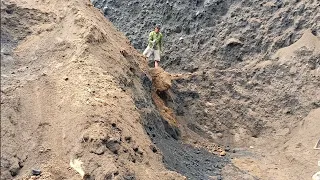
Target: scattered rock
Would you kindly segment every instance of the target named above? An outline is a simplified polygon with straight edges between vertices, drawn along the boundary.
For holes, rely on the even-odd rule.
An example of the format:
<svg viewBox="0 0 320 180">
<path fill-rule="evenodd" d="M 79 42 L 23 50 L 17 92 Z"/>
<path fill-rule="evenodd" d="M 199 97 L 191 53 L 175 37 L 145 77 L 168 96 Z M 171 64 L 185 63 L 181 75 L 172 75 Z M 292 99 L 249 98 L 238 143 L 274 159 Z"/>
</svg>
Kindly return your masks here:
<svg viewBox="0 0 320 180">
<path fill-rule="evenodd" d="M 36 169 L 32 169 L 32 173 L 31 171 L 32 175 L 39 176 L 41 174 L 41 170 Z"/>
<path fill-rule="evenodd" d="M 222 133 L 218 133 L 216 134 L 218 138 L 222 138 L 223 136 L 223 134 Z"/>
<path fill-rule="evenodd" d="M 18 163 L 17 162 L 15 163 L 11 166 L 9 172 L 10 170 L 10 172 L 13 177 L 17 175 L 18 175 L 19 172 L 21 168 L 20 167 Z"/>
<path fill-rule="evenodd" d="M 226 152 L 225 151 L 221 151 L 220 154 L 220 156 L 225 156 L 226 154 Z"/>
<path fill-rule="evenodd" d="M 83 133 L 83 141 L 86 142 L 89 140 L 89 134 L 85 133 L 84 135 Z"/>
<path fill-rule="evenodd" d="M 158 151 L 156 147 L 154 146 L 156 145 L 150 145 L 150 150 L 151 148 L 152 152 L 156 153 Z"/>
<path fill-rule="evenodd" d="M 136 152 L 140 151 L 139 150 L 139 146 L 135 145 L 131 148 Z"/>
<path fill-rule="evenodd" d="M 132 138 L 130 136 L 126 136 L 125 139 L 126 142 L 129 143 L 130 143 Z"/>
<path fill-rule="evenodd" d="M 225 151 L 228 152 L 230 151 L 230 147 L 228 145 L 226 148 L 225 146 Z"/>
<path fill-rule="evenodd" d="M 180 33 L 182 30 L 181 26 L 176 26 L 174 30 L 175 33 Z"/>
<path fill-rule="evenodd" d="M 107 141 L 106 146 L 109 150 L 115 154 L 118 154 L 118 152 L 120 148 L 120 143 L 119 145 L 120 141 L 116 138 L 111 138 Z"/>
<path fill-rule="evenodd" d="M 128 55 L 128 52 L 125 50 L 121 50 L 120 53 L 125 57 L 129 56 Z"/>
<path fill-rule="evenodd" d="M 225 44 L 225 46 L 232 46 L 239 45 L 243 45 L 243 41 L 242 43 L 239 39 L 235 38 L 231 38 L 227 40 Z"/>
<path fill-rule="evenodd" d="M 106 152 L 106 147 L 102 145 L 100 145 L 100 146 L 92 150 L 91 152 L 97 154 L 97 155 L 101 155 L 104 154 L 105 150 Z"/>
</svg>

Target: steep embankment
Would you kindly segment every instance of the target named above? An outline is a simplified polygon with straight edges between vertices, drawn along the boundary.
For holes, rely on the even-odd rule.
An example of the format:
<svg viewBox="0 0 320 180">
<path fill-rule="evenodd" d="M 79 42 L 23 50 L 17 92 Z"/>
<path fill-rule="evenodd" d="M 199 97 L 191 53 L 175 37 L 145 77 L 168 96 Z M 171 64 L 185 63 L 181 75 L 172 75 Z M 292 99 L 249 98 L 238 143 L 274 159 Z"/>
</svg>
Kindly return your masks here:
<svg viewBox="0 0 320 180">
<path fill-rule="evenodd" d="M 243 135 L 257 137 L 268 126 L 270 122 L 285 118 L 293 121 L 300 116 L 305 116 L 309 111 L 317 106 L 319 99 L 309 99 L 315 97 L 318 84 L 311 71 L 319 67 L 319 55 L 317 51 L 311 54 L 305 53 L 299 54 L 303 60 L 295 60 L 288 66 L 279 63 L 272 56 L 280 48 L 290 45 L 301 37 L 305 30 L 310 28 L 313 36 L 319 35 L 319 1 L 308 1 L 298 2 L 288 1 L 284 2 L 280 1 L 275 2 L 259 1 L 254 2 L 242 1 L 200 1 L 190 2 L 180 1 L 174 2 L 166 1 L 150 1 L 146 2 L 138 1 L 128 3 L 124 1 L 93 1 L 96 7 L 101 8 L 106 16 L 120 28 L 129 37 L 136 48 L 141 49 L 145 47 L 147 35 L 155 23 L 162 23 L 165 37 L 165 51 L 162 64 L 167 70 L 197 72 L 198 76 L 190 80 L 177 82 L 176 93 L 183 109 L 179 111 L 190 121 L 196 121 L 202 128 L 210 130 L 214 137 L 223 135 L 229 143 L 242 144 L 229 133 L 241 135 L 241 131 L 246 131 Z M 300 86 L 305 90 L 312 89 L 311 92 L 301 94 L 295 90 Z M 297 64 L 301 64 L 299 72 L 293 70 L 288 74 L 289 69 Z"/>
<path fill-rule="evenodd" d="M 142 125 L 144 121 L 137 106 L 136 95 L 151 97 L 144 89 L 142 81 L 145 76 L 142 69 L 146 70 L 143 59 L 129 44 L 126 38 L 120 33 L 87 1 L 1 1 L 1 179 L 29 179 L 32 169 L 38 169 L 43 172 L 38 179 L 80 179 L 81 175 L 89 179 L 185 179 L 181 175 L 167 170 L 162 163 L 162 156 L 159 150 L 147 135 Z M 153 110 L 155 114 L 153 121 L 158 121 L 158 127 L 162 122 L 159 115 Z M 170 138 L 163 129 L 163 134 Z"/>
<path fill-rule="evenodd" d="M 171 120 L 175 120 L 174 113 L 153 89 L 145 59 L 130 45 L 127 39 L 112 26 L 95 7 L 85 1 L 47 1 L 37 2 L 31 1 L 21 2 L 20 1 L 1 1 L 1 179 L 80 179 L 81 175 L 85 179 L 186 179 L 221 179 L 224 167 L 234 172 L 223 177 L 241 177 L 243 173 L 231 165 L 227 165 L 230 161 L 199 148 L 183 144 L 180 140 L 180 131 Z M 179 75 L 170 75 L 160 71 L 160 76 L 170 77 L 167 88 L 171 86 L 170 80 L 179 78 Z M 42 171 L 40 176 L 30 177 L 33 169 Z M 159 75 L 157 70 L 150 70 L 152 77 Z"/>
<path fill-rule="evenodd" d="M 161 6 L 171 7 L 161 14 L 152 1 L 141 2 L 107 1 L 110 18 L 119 26 L 128 27 L 136 23 L 128 32 L 135 30 L 133 44 L 143 49 L 142 34 L 147 34 L 152 23 L 148 19 L 162 18 L 164 12 L 170 23 L 163 21 L 167 38 L 167 46 L 164 67 L 170 70 L 196 72 L 191 78 L 177 80 L 173 85 L 173 92 L 158 95 L 152 91 L 151 82 L 144 73 L 148 71 L 143 58 L 129 44 L 125 37 L 120 33 L 87 1 L 14 1 L 4 0 L 1 5 L 1 179 L 15 179 L 29 178 L 31 169 L 41 169 L 42 175 L 37 179 L 80 179 L 81 175 L 89 179 L 185 179 L 182 175 L 192 179 L 238 179 L 255 179 L 242 170 L 248 171 L 256 177 L 273 179 L 275 175 L 283 179 L 303 179 L 315 171 L 313 163 L 307 163 L 306 159 L 314 162 L 319 155 L 317 151 L 306 150 L 311 144 L 302 141 L 312 141 L 317 135 L 318 110 L 314 110 L 301 124 L 297 123 L 313 108 L 319 107 L 318 87 L 319 47 L 317 22 L 319 18 L 316 0 L 305 4 L 297 2 L 275 3 L 261 3 L 205 1 L 167 3 L 160 1 Z M 206 151 L 177 141 L 180 132 L 164 119 L 173 118 L 183 125 L 183 138 L 201 147 L 205 139 L 192 140 L 189 136 L 198 137 L 194 132 L 188 132 L 186 126 L 208 139 L 227 144 L 245 144 L 246 140 L 257 144 L 255 155 L 264 155 L 252 160 L 246 158 L 248 151 L 237 150 L 233 161 L 240 169 L 230 165 L 228 159 L 219 157 Z M 286 46 L 299 39 L 305 28 L 313 28 L 294 45 L 282 50 L 270 59 L 247 61 L 248 56 L 260 55 L 259 44 L 271 41 L 264 52 L 271 56 L 280 47 Z M 256 25 L 265 28 L 259 37 L 267 37 L 261 42 L 254 37 Z M 293 14 L 301 17 L 286 25 L 281 24 Z M 255 138 L 272 131 L 273 138 Z M 260 17 L 260 13 L 267 18 L 260 23 L 251 17 Z M 208 28 L 201 31 L 201 22 L 210 22 Z M 144 16 L 136 15 L 140 7 L 147 8 L 140 13 L 150 13 Z M 294 25 L 295 29 L 289 28 L 288 33 L 282 36 L 282 31 Z M 244 14 L 243 19 L 238 21 L 233 18 Z M 207 38 L 218 33 L 220 38 Z M 281 171 L 283 166 L 289 167 L 285 173 Z M 273 15 L 278 13 L 280 17 L 272 20 Z M 297 175 L 289 172 L 293 170 L 301 172 Z M 233 34 L 244 31 L 245 36 Z M 132 18 L 139 18 L 144 21 L 132 21 Z M 130 8 L 126 12 L 116 8 Z M 275 29 L 270 22 L 277 22 Z M 236 24 L 234 28 L 225 27 Z M 306 169 L 301 171 L 301 164 Z M 183 175 L 168 170 L 175 170 Z M 145 26 L 136 22 L 146 23 Z"/>
<path fill-rule="evenodd" d="M 257 137 L 261 134 L 276 130 L 280 127 L 271 123 L 289 118 L 288 122 L 295 122 L 308 114 L 310 110 L 319 106 L 319 100 L 317 96 L 318 82 L 311 72 L 319 67 L 319 53 L 300 53 L 301 60 L 294 60 L 290 65 L 285 65 L 272 58 L 274 53 L 281 48 L 288 46 L 300 39 L 303 33 L 309 28 L 314 36 L 318 36 L 320 27 L 320 13 L 318 1 L 240 1 L 221 1 L 217 0 L 199 1 L 131 1 L 106 1 L 92 0 L 93 4 L 104 12 L 105 16 L 111 20 L 131 41 L 135 48 L 142 50 L 146 45 L 147 36 L 156 23 L 161 23 L 165 41 L 165 51 L 161 64 L 167 71 L 181 72 L 186 71 L 195 72 L 199 75 L 190 80 L 177 81 L 175 91 L 178 97 L 176 100 L 183 108 L 178 111 L 190 124 L 195 129 L 208 132 L 217 142 L 235 144 L 246 144 L 247 137 Z M 302 87 L 301 91 L 294 90 Z M 286 120 L 280 124 L 287 124 Z M 300 93 L 307 90 L 309 93 Z M 271 128 L 266 130 L 266 126 Z M 223 137 L 221 142 L 219 137 Z"/>
<path fill-rule="evenodd" d="M 191 72 L 195 74 L 192 78 L 177 80 L 173 84 L 169 105 L 176 109 L 176 116 L 189 128 L 206 139 L 236 148 L 236 155 L 244 159 L 243 167 L 255 167 L 250 171 L 260 178 L 269 179 L 303 179 L 311 177 L 317 163 L 315 158 L 319 156 L 319 151 L 313 151 L 311 146 L 301 146 L 302 142 L 293 141 L 298 139 L 298 129 L 304 129 L 304 136 L 313 139 L 314 143 L 318 140 L 319 132 L 315 135 L 309 132 L 311 126 L 306 127 L 300 122 L 305 122 L 307 116 L 320 107 L 320 54 L 319 50 L 320 16 L 319 1 L 310 0 L 300 1 L 251 1 L 241 0 L 233 1 L 229 0 L 169 1 L 108 1 L 92 0 L 92 3 L 103 11 L 105 16 L 113 22 L 130 40 L 134 47 L 141 50 L 145 48 L 148 34 L 154 27 L 155 23 L 161 23 L 165 41 L 165 51 L 160 65 L 169 72 Z M 283 167 L 289 167 L 288 170 L 302 172 L 295 175 L 282 171 Z M 291 147 L 290 142 L 297 142 L 295 151 Z M 313 122 L 315 127 L 320 119 L 315 117 Z M 303 157 L 299 155 L 304 148 L 306 152 Z M 310 159 L 311 163 L 306 163 L 305 159 Z M 192 132 L 186 136 L 193 137 Z"/>
</svg>

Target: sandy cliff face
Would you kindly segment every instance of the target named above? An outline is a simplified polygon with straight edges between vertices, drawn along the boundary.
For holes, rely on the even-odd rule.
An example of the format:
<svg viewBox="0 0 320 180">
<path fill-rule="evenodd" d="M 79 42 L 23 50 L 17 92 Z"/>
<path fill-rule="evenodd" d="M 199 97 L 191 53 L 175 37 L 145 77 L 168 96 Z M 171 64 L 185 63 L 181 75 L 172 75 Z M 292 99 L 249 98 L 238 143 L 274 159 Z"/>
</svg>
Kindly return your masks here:
<svg viewBox="0 0 320 180">
<path fill-rule="evenodd" d="M 38 179 L 81 179 L 81 175 L 88 179 L 184 179 L 184 177 L 174 172 L 169 171 L 163 166 L 161 153 L 145 132 L 142 118 L 136 104 L 136 98 L 135 94 L 146 95 L 142 82 L 146 70 L 144 62 L 139 53 L 130 46 L 127 39 L 120 33 L 87 1 L 1 1 L 1 175 L 1 179 L 29 179 L 32 169 L 39 169 L 43 172 Z"/>
<path fill-rule="evenodd" d="M 243 164 L 245 168 L 255 165 L 250 171 L 261 179 L 304 179 L 312 175 L 311 171 L 316 171 L 318 151 L 313 151 L 311 146 L 300 146 L 298 142 L 295 150 L 282 145 L 298 139 L 297 129 L 304 129 L 304 136 L 314 139 L 314 143 L 318 140 L 316 136 L 312 135 L 310 128 L 302 128 L 307 116 L 319 108 L 320 97 L 318 92 L 320 91 L 319 76 L 320 68 L 319 39 L 320 19 L 319 1 L 310 0 L 300 1 L 248 1 L 244 0 L 230 1 L 211 0 L 187 1 L 110 1 L 91 0 L 95 7 L 100 8 L 106 17 L 131 40 L 131 44 L 137 49 L 142 50 L 146 47 L 148 33 L 154 28 L 154 24 L 161 23 L 165 44 L 165 51 L 162 57 L 161 66 L 168 72 L 182 73 L 189 72 L 194 74 L 193 78 L 176 80 L 172 84 L 171 92 L 172 98 L 170 106 L 176 110 L 176 114 L 187 127 L 197 134 L 211 141 L 236 148 L 238 155 L 244 157 L 248 155 L 249 160 L 245 159 Z M 293 175 L 280 169 L 289 166 L 293 172 L 298 169 L 302 171 L 301 175 Z M 298 158 L 302 150 L 309 152 Z M 314 163 L 308 163 L 303 159 L 309 159 Z M 270 175 L 263 175 L 267 170 Z M 313 122 L 320 121 L 318 117 Z M 301 170 L 300 166 L 307 167 Z M 265 163 L 260 163 L 262 158 Z"/>
<path fill-rule="evenodd" d="M 176 81 L 173 85 L 176 96 L 175 100 L 179 105 L 178 113 L 186 119 L 191 126 L 210 136 L 216 141 L 227 144 L 246 144 L 248 136 L 255 137 L 275 131 L 279 128 L 290 128 L 291 124 L 295 124 L 308 114 L 313 109 L 319 107 L 319 97 L 317 93 L 319 85 L 319 39 L 319 22 L 320 14 L 318 1 L 225 1 L 214 0 L 210 1 L 134 1 L 130 2 L 122 1 L 105 1 L 93 0 L 92 3 L 103 11 L 105 16 L 113 22 L 131 41 L 135 48 L 142 50 L 146 47 L 148 33 L 152 30 L 156 23 L 162 24 L 162 31 L 164 35 L 165 49 L 161 63 L 162 67 L 169 72 L 189 72 L 197 74 L 194 78 Z M 307 41 L 303 34 L 315 44 L 310 46 L 296 45 L 297 49 L 289 45 Z M 286 47 L 291 48 L 290 55 L 283 55 L 287 50 L 277 53 L 280 49 Z M 286 60 L 279 60 L 276 54 L 283 56 Z M 222 132 L 222 142 L 220 138 Z"/>
<path fill-rule="evenodd" d="M 320 152 L 312 149 L 319 136 L 320 76 L 319 10 L 317 1 L 189 1 L 92 1 L 95 6 L 101 8 L 101 13 L 87 1 L 55 1 L 51 0 L 33 1 L 2 0 L 1 5 L 1 179 L 177 179 L 308 179 L 317 169 L 315 165 Z M 147 33 L 158 20 L 163 24 L 166 48 L 161 64 L 167 72 L 149 69 L 145 60 L 130 44 L 139 49 L 144 49 Z M 31 169 L 42 170 L 41 176 L 31 177 Z M 123 33 L 118 32 L 103 15 L 107 16 Z M 160 77 L 165 80 L 157 83 L 154 78 L 152 83 L 150 77 Z M 219 153 L 224 154 L 227 150 L 227 157 L 219 157 Z M 220 148 L 215 143 L 231 147 Z"/>
</svg>

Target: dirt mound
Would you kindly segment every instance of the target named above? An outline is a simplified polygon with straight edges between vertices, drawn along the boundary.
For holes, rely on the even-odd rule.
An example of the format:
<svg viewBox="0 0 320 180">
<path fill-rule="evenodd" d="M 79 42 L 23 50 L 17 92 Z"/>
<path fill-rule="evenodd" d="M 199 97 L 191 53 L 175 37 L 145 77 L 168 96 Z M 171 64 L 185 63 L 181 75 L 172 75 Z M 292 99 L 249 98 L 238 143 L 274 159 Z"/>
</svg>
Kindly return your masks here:
<svg viewBox="0 0 320 180">
<path fill-rule="evenodd" d="M 259 156 L 259 159 L 263 159 L 264 163 L 254 158 L 247 156 L 238 157 L 232 160 L 240 169 L 247 171 L 256 176 L 265 179 L 274 179 L 275 176 L 278 179 L 311 179 L 311 176 L 318 171 L 319 167 L 317 167 L 320 154 L 320 151 L 313 148 L 317 140 L 320 136 L 318 129 L 320 128 L 319 118 L 320 116 L 320 108 L 310 111 L 307 117 L 302 120 L 297 127 L 290 132 L 290 134 L 278 134 L 277 136 L 271 137 L 273 141 L 263 142 L 263 140 L 255 151 L 259 154 L 269 154 L 265 157 Z M 271 172 L 267 174 L 263 172 Z M 293 173 L 298 171 L 300 173 Z"/>
<path fill-rule="evenodd" d="M 161 68 L 154 68 L 150 70 L 150 75 L 151 73 L 153 85 L 156 91 L 165 91 L 172 87 L 172 79 L 170 74 L 166 72 Z"/>
<path fill-rule="evenodd" d="M 143 89 L 140 78 L 144 73 L 141 55 L 132 48 L 125 37 L 120 33 L 87 1 L 43 1 L 39 2 L 27 1 L 1 1 L 1 123 L 1 179 L 30 179 L 32 169 L 39 169 L 43 173 L 35 179 L 80 179 L 82 175 L 87 179 L 186 179 L 177 173 L 167 170 L 162 163 L 162 157 L 160 153 L 153 150 L 150 146 L 154 146 L 141 124 L 142 117 L 136 107 L 133 91 L 138 88 Z"/>
<path fill-rule="evenodd" d="M 259 1 L 196 1 L 192 2 L 136 1 L 93 1 L 96 6 L 103 9 L 101 13 L 87 1 L 32 1 L 2 0 L 1 5 L 1 179 L 162 179 L 238 179 L 264 179 L 278 177 L 282 179 L 299 179 L 311 176 L 315 172 L 314 164 L 319 151 L 311 151 L 318 135 L 318 110 L 320 106 L 319 53 L 319 10 L 317 1 L 279 1 L 275 2 Z M 161 67 L 183 74 L 169 74 L 160 68 L 150 70 L 152 81 L 148 78 L 147 61 L 131 46 L 130 42 L 104 18 L 103 14 L 108 16 L 131 40 L 136 48 L 141 49 L 145 47 L 144 39 L 156 20 L 162 21 L 167 44 Z M 41 170 L 41 176 L 31 177 L 31 170 Z M 224 145 L 224 150 L 214 143 Z M 194 74 L 184 74 L 185 70 Z M 302 174 L 287 173 L 295 171 Z M 228 157 L 215 155 L 219 153 Z"/>
<path fill-rule="evenodd" d="M 172 87 L 172 81 L 175 80 L 189 79 L 192 77 L 196 76 L 196 74 L 194 73 L 175 74 L 171 74 L 165 71 L 164 70 L 164 69 L 160 67 L 158 68 L 152 68 L 149 70 L 150 76 L 151 74 L 153 86 L 155 90 L 161 92 L 166 91 Z"/>
<path fill-rule="evenodd" d="M 283 63 L 287 63 L 287 61 L 292 61 L 293 58 L 295 58 L 303 53 L 302 51 L 306 52 L 304 53 L 310 53 L 307 55 L 312 56 L 316 56 L 320 54 L 320 37 L 315 36 L 312 32 L 311 30 L 306 30 L 302 36 L 298 41 L 291 45 L 287 47 L 278 50 L 276 53 L 274 58 L 279 58 L 280 62 Z M 314 62 L 308 66 L 310 66 L 314 67 L 311 69 L 315 69 L 317 64 L 319 64 L 319 62 Z"/>
</svg>

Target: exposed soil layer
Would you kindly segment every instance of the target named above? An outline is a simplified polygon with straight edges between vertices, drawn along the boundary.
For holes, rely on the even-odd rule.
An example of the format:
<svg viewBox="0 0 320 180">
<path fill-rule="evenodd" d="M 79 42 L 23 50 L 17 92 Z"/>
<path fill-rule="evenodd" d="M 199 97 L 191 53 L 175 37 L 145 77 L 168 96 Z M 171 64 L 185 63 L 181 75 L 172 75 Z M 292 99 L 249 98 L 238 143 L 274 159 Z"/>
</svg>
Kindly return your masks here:
<svg viewBox="0 0 320 180">
<path fill-rule="evenodd" d="M 134 47 L 142 51 L 146 46 L 148 34 L 153 29 L 155 24 L 162 24 L 162 31 L 164 36 L 165 48 L 160 64 L 169 73 L 193 73 L 192 78 L 175 80 L 171 86 L 171 102 L 167 102 L 175 112 L 182 125 L 193 131 L 188 134 L 188 130 L 181 133 L 184 141 L 193 144 L 191 138 L 197 134 L 209 142 L 231 147 L 236 150 L 235 157 L 244 158 L 245 166 L 252 166 L 259 167 L 261 171 L 254 171 L 253 175 L 262 179 L 289 179 L 301 179 L 301 177 L 311 177 L 317 162 L 314 157 L 318 155 L 318 151 L 308 151 L 303 157 L 297 158 L 299 150 L 287 150 L 281 146 L 297 138 L 296 130 L 302 128 L 307 116 L 320 107 L 320 50 L 319 30 L 320 26 L 320 2 L 312 0 L 300 1 L 248 1 L 244 0 L 230 1 L 211 0 L 199 1 L 159 1 L 155 0 L 147 1 L 109 1 L 91 0 L 95 7 L 100 8 L 106 17 L 128 37 Z M 290 165 L 290 154 L 294 154 L 296 162 L 304 162 L 303 158 L 312 159 L 313 162 L 306 165 L 302 174 L 293 176 L 280 170 L 284 167 L 290 166 L 292 171 L 299 169 L 299 163 Z M 305 135 L 318 141 L 317 137 L 308 133 L 311 127 L 304 129 Z M 286 160 L 276 163 L 277 158 Z M 207 141 L 201 145 L 208 147 Z M 276 157 L 274 152 L 282 152 Z M 304 147 L 309 149 L 314 147 Z"/>
<path fill-rule="evenodd" d="M 225 165 L 229 163 L 229 159 L 220 157 L 209 152 L 202 148 L 196 148 L 190 145 L 184 144 L 180 141 L 178 141 L 180 138 L 180 132 L 179 127 L 175 124 L 169 121 L 164 119 L 167 116 L 161 116 L 161 111 L 160 114 L 155 110 L 153 100 L 156 100 L 150 96 L 152 89 L 152 84 L 148 77 L 144 76 L 143 80 L 145 89 L 145 91 L 150 93 L 140 93 L 135 95 L 140 99 L 135 101 L 138 105 L 136 106 L 141 108 L 141 114 L 144 120 L 144 124 L 145 130 L 150 137 L 155 146 L 152 147 L 155 152 L 159 149 L 163 156 L 163 161 L 167 168 L 174 171 L 181 173 L 189 179 L 202 179 L 204 180 L 216 177 L 217 178 L 222 178 L 221 170 Z M 145 97 L 141 97 L 141 94 L 147 95 Z M 156 93 L 155 96 L 159 96 Z"/>
<path fill-rule="evenodd" d="M 161 152 L 152 150 L 153 143 L 142 127 L 143 120 L 135 103 L 133 90 L 144 88 L 139 78 L 147 72 L 146 63 L 139 53 L 130 46 L 127 39 L 120 33 L 87 1 L 45 1 L 40 2 L 26 1 L 1 1 L 1 175 L 1 179 L 150 179 L 186 179 L 182 175 L 169 170 L 163 165 Z M 41 171 L 40 175 L 32 176 L 32 171 L 37 172 Z"/>
<path fill-rule="evenodd" d="M 183 2 L 147 1 L 93 1 L 95 5 L 104 11 L 100 12 L 88 1 L 68 1 L 56 0 L 34 1 L 2 0 L 1 5 L 1 179 L 113 179 L 117 180 L 132 179 L 145 180 L 222 179 L 307 179 L 317 170 L 316 164 L 320 153 L 312 147 L 319 137 L 320 75 L 319 5 L 318 1 L 202 1 Z M 144 49 L 146 37 L 156 20 L 160 20 L 166 40 L 166 48 L 161 65 L 165 69 L 149 70 L 146 60 L 130 45 L 130 41 L 111 24 L 103 15 L 107 17 L 130 38 L 132 44 L 138 49 Z M 31 175 L 40 171 L 40 175 Z"/>
<path fill-rule="evenodd" d="M 288 46 L 297 41 L 308 27 L 314 36 L 319 36 L 319 22 L 320 18 L 319 1 L 278 1 L 274 2 L 262 1 L 175 1 L 131 1 L 104 1 L 92 0 L 93 4 L 104 12 L 105 16 L 111 20 L 131 41 L 135 48 L 142 50 L 146 47 L 146 41 L 148 34 L 153 28 L 155 23 L 161 23 L 163 33 L 165 37 L 165 50 L 161 64 L 168 71 L 180 72 L 182 71 L 197 72 L 198 76 L 190 80 L 178 81 L 177 96 L 182 99 L 185 112 L 191 112 L 186 116 L 189 120 L 209 129 L 215 134 L 221 133 L 226 137 L 222 140 L 232 144 L 241 143 L 234 139 L 234 134 L 246 134 L 253 137 L 257 137 L 268 127 L 274 122 L 284 118 L 296 122 L 295 118 L 305 117 L 311 109 L 316 108 L 320 98 L 315 98 L 319 81 L 309 71 L 319 68 L 319 52 L 312 53 L 313 50 L 299 50 L 298 60 L 293 60 L 288 64 L 279 63 L 272 56 L 280 48 Z M 301 93 L 297 92 L 300 87 L 301 91 L 313 91 Z M 275 127 L 271 127 L 267 132 L 274 131 Z M 190 94 L 199 94 L 194 96 Z"/>
<path fill-rule="evenodd" d="M 146 180 L 153 179 L 211 179 L 221 179 L 223 175 L 221 171 L 231 160 L 209 152 L 202 148 L 198 148 L 185 144 L 181 140 L 181 131 L 176 124 L 172 124 L 163 116 L 154 102 L 152 95 L 165 104 L 166 100 L 161 95 L 153 92 L 146 61 L 129 43 L 127 39 L 88 2 L 68 1 L 45 1 L 39 2 L 27 1 L 23 2 L 6 0 L 1 2 L 1 130 L 1 179 L 132 179 Z M 180 75 L 169 75 L 173 80 Z M 31 175 L 40 170 L 41 175 Z"/>
</svg>

